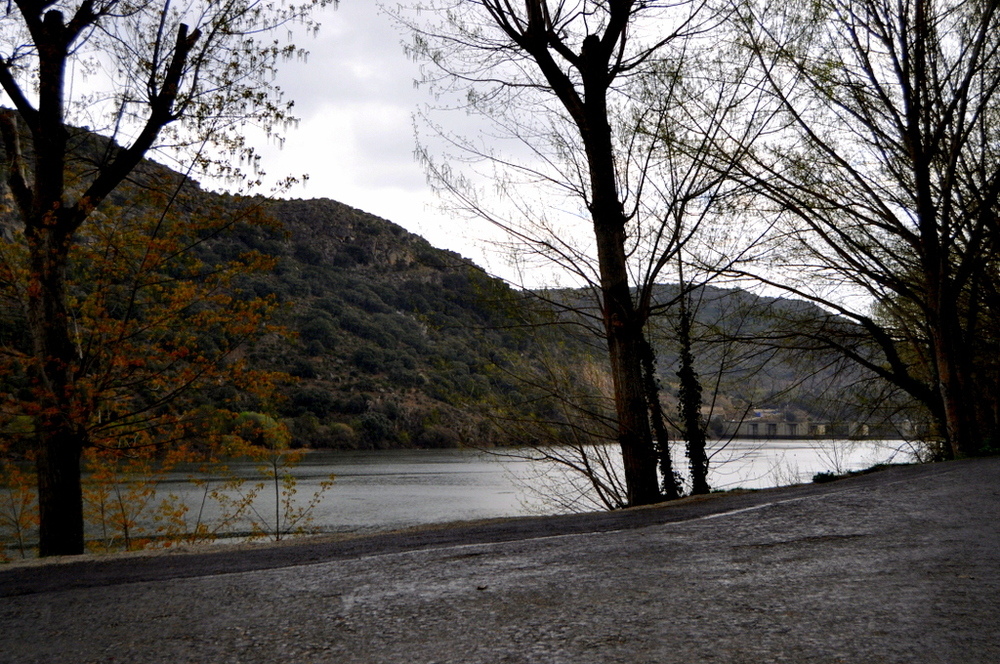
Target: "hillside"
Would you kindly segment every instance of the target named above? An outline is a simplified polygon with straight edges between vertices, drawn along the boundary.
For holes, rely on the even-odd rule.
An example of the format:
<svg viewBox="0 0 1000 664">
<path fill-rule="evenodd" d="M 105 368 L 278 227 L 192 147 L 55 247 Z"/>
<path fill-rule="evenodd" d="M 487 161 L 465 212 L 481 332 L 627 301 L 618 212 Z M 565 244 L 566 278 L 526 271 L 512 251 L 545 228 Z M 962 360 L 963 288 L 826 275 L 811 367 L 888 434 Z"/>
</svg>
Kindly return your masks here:
<svg viewBox="0 0 1000 664">
<path fill-rule="evenodd" d="M 599 395 L 605 357 L 599 339 L 579 324 L 580 311 L 589 308 L 583 291 L 551 291 L 538 298 L 515 291 L 456 254 L 436 248 L 396 224 L 335 201 L 246 199 L 209 193 L 161 165 L 145 161 L 133 182 L 115 193 L 109 204 L 128 207 L 141 183 L 157 182 L 178 189 L 183 205 L 229 211 L 260 206 L 277 224 L 238 223 L 197 243 L 195 250 L 206 265 L 216 264 L 252 249 L 277 259 L 273 272 L 243 278 L 237 285 L 248 293 L 273 297 L 280 305 L 277 321 L 293 332 L 290 337 L 269 337 L 246 352 L 252 366 L 287 372 L 295 380 L 281 387 L 282 400 L 270 405 L 291 429 L 296 445 L 339 448 L 438 447 L 468 443 L 487 445 L 505 442 L 503 432 L 482 413 L 499 406 L 515 417 L 526 414 L 547 416 L 539 394 L 549 388 L 524 381 L 525 368 L 559 364 L 574 386 Z M 767 352 L 746 343 L 723 343 L 728 337 L 758 333 L 797 318 L 822 315 L 814 306 L 778 298 L 759 298 L 741 290 L 705 287 L 696 294 L 698 372 L 706 385 L 706 401 L 717 407 L 706 415 L 719 420 L 738 417 L 749 408 L 778 408 L 830 419 L 829 393 L 850 381 L 812 357 L 786 351 Z M 669 409 L 675 401 L 677 349 L 673 332 L 677 286 L 659 286 L 654 298 L 663 310 L 650 334 L 659 358 L 657 371 Z M 16 347 L 25 343 L 18 305 L 8 300 L 0 313 L 0 345 Z M 74 135 L 81 170 L 110 152 L 105 140 L 84 132 Z M 0 218 L 0 233 L 4 242 L 17 242 L 17 225 L 9 211 Z M 590 386 L 578 369 L 586 364 L 599 378 Z M 550 326 L 538 324 L 555 321 L 575 324 Z M 551 301 L 563 302 L 569 309 L 550 306 Z"/>
<path fill-rule="evenodd" d="M 106 227 L 130 232 L 135 220 L 169 199 L 175 216 L 222 220 L 200 238 L 191 239 L 191 252 L 207 272 L 252 250 L 276 259 L 274 272 L 243 277 L 234 285 L 246 293 L 273 297 L 279 304 L 275 321 L 293 332 L 288 336 L 271 335 L 242 353 L 252 366 L 286 372 L 295 380 L 281 387 L 282 398 L 277 403 L 259 404 L 244 400 L 245 407 L 275 411 L 292 429 L 295 444 L 333 447 L 454 446 L 462 439 L 490 444 L 491 431 L 464 406 L 490 391 L 505 389 L 503 379 L 488 377 L 496 355 L 520 356 L 525 339 L 517 334 L 517 294 L 455 254 L 439 250 L 399 226 L 337 202 L 325 200 L 264 201 L 211 193 L 162 165 L 146 160 L 96 213 Z M 69 136 L 75 155 L 67 175 L 68 188 L 75 190 L 95 165 L 110 159 L 118 148 L 108 140 L 83 130 Z M 12 280 L 0 292 L 0 348 L 16 356 L 29 350 L 20 299 Z M 23 239 L 11 195 L 0 182 L 0 260 L 17 256 Z M 28 395 L 28 377 L 22 372 L 1 377 L 3 393 Z M 209 403 L 230 398 L 222 388 L 198 397 Z M 84 227 L 78 241 L 89 244 L 90 225 Z M 87 292 L 91 282 L 84 279 L 73 287 Z M 262 216 L 276 218 L 277 224 L 257 223 Z"/>
<path fill-rule="evenodd" d="M 257 294 L 275 294 L 290 305 L 284 322 L 298 333 L 298 341 L 265 351 L 256 358 L 294 374 L 301 381 L 287 390 L 288 399 L 281 411 L 301 444 L 333 446 L 443 446 L 461 441 L 487 445 L 504 442 L 503 433 L 478 414 L 481 408 L 504 410 L 504 417 L 532 413 L 546 417 L 539 378 L 543 373 L 554 380 L 552 366 L 537 374 L 538 365 L 569 364 L 561 370 L 576 379 L 570 389 L 601 392 L 599 385 L 583 385 L 582 364 L 600 369 L 606 360 L 597 334 L 588 333 L 585 325 L 523 326 L 525 322 L 565 321 L 588 307 L 584 291 L 545 292 L 541 299 L 513 290 L 454 253 L 439 250 L 393 223 L 330 200 L 293 200 L 272 202 L 268 209 L 281 222 L 287 234 L 236 236 L 231 240 L 281 256 L 277 271 L 250 284 Z M 694 293 L 697 369 L 705 386 L 706 415 L 721 433 L 723 420 L 740 419 L 750 408 L 778 409 L 794 416 L 834 422 L 867 418 L 851 400 L 859 377 L 824 354 L 768 347 L 747 340 L 808 321 L 828 319 L 827 313 L 809 303 L 774 297 L 760 297 L 743 290 L 704 286 Z M 657 371 L 669 417 L 675 410 L 677 391 L 676 285 L 660 285 L 653 296 L 661 311 L 650 329 L 658 359 Z M 547 303 L 568 302 L 570 314 Z"/>
<path fill-rule="evenodd" d="M 526 351 L 527 338 L 518 332 L 520 318 L 514 316 L 520 295 L 454 253 L 436 249 L 423 239 L 386 220 L 331 200 L 287 200 L 268 203 L 268 211 L 280 221 L 286 232 L 243 227 L 212 246 L 219 254 L 251 247 L 279 258 L 275 273 L 251 278 L 244 286 L 259 295 L 275 295 L 285 306 L 279 320 L 297 333 L 297 340 L 264 345 L 250 358 L 255 362 L 291 373 L 299 381 L 285 389 L 287 401 L 278 406 L 300 444 L 332 447 L 449 446 L 478 435 L 489 445 L 492 432 L 461 406 L 494 390 L 507 388 L 492 369 L 496 356 Z"/>
</svg>

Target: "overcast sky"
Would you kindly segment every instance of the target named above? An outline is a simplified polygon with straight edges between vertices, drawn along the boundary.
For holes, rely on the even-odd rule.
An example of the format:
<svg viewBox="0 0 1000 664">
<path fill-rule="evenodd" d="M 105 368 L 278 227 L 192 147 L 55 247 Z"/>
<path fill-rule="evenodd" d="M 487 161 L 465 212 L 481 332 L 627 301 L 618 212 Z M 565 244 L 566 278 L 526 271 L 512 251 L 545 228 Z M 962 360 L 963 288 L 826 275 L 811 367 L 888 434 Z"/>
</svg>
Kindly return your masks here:
<svg viewBox="0 0 1000 664">
<path fill-rule="evenodd" d="M 310 51 L 309 60 L 282 63 L 277 83 L 295 103 L 294 112 L 301 120 L 299 127 L 288 130 L 283 148 L 261 146 L 264 169 L 272 176 L 309 173 L 309 181 L 287 192 L 283 197 L 306 198 L 330 198 L 385 218 L 427 238 L 435 246 L 454 250 L 483 264 L 482 249 L 475 244 L 476 229 L 467 222 L 454 220 L 435 210 L 436 199 L 426 182 L 422 167 L 414 159 L 413 113 L 430 98 L 424 91 L 415 89 L 413 83 L 419 74 L 419 66 L 407 58 L 401 45 L 402 35 L 388 17 L 379 12 L 374 0 L 343 0 L 337 9 L 327 8 L 317 16 L 322 24 L 318 36 L 301 38 L 296 43 Z"/>
</svg>

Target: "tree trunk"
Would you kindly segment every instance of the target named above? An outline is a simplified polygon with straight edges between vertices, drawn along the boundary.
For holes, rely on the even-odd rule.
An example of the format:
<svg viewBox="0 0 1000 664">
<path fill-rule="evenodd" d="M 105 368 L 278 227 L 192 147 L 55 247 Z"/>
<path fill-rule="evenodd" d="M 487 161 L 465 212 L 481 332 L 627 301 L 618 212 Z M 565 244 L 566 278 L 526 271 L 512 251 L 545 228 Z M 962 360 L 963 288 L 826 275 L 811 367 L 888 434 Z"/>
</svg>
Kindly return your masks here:
<svg viewBox="0 0 1000 664">
<path fill-rule="evenodd" d="M 553 16 L 562 14 L 562 9 L 551 11 L 546 0 L 525 0 L 523 12 L 515 7 L 519 4 L 496 0 L 483 0 L 481 4 L 499 28 L 538 65 L 552 92 L 568 113 L 578 130 L 586 155 L 590 194 L 589 207 L 597 246 L 604 329 L 611 367 L 617 418 L 617 436 L 622 452 L 629 505 L 656 503 L 661 499 L 642 371 L 644 317 L 635 310 L 630 288 L 626 252 L 626 217 L 618 188 L 618 174 L 608 110 L 608 93 L 616 76 L 622 73 L 615 64 L 627 41 L 627 29 L 635 13 L 639 11 L 634 0 L 615 0 L 580 14 L 586 31 L 601 24 L 601 18 L 595 18 L 593 27 L 587 25 L 590 15 L 606 17 L 601 34 L 586 34 L 577 55 L 564 41 L 564 29 L 551 23 Z M 579 73 L 579 79 L 568 75 L 567 66 Z"/>
<path fill-rule="evenodd" d="M 937 197 L 934 164 L 944 144 L 928 129 L 927 119 L 933 116 L 933 97 L 940 89 L 930 78 L 932 71 L 928 64 L 933 58 L 934 45 L 937 38 L 932 23 L 933 11 L 925 0 L 918 0 L 914 5 L 913 46 L 913 65 L 909 83 L 911 89 L 906 99 L 906 130 L 904 138 L 912 164 L 927 303 L 931 349 L 937 372 L 936 381 L 942 400 L 944 420 L 943 424 L 951 458 L 962 456 L 978 446 L 973 443 L 975 433 L 968 420 L 967 411 L 975 408 L 973 400 L 965 401 L 962 387 L 966 380 L 958 356 L 961 340 L 958 304 L 962 290 L 955 280 L 956 240 L 952 236 L 951 220 L 942 209 L 944 200 Z"/>
<path fill-rule="evenodd" d="M 602 292 L 604 296 L 604 322 L 608 343 L 618 424 L 618 441 L 621 448 L 630 505 L 651 504 L 660 501 L 656 472 L 656 457 L 653 446 L 641 365 L 642 347 L 645 343 L 641 325 L 636 316 L 625 274 L 623 243 L 614 242 L 613 234 L 605 234 L 598 247 L 604 246 L 605 250 L 601 252 Z M 613 255 L 606 262 L 603 258 L 606 252 Z M 598 239 L 602 239 L 602 233 L 598 232 Z"/>
<path fill-rule="evenodd" d="M 66 267 L 71 236 L 63 231 L 65 219 L 61 224 L 59 210 L 52 210 L 38 223 L 27 225 L 25 231 L 29 244 L 31 272 L 29 277 L 27 321 L 37 364 L 34 370 L 39 410 L 34 419 L 36 435 L 36 468 L 38 476 L 40 528 L 39 552 L 41 556 L 80 554 L 84 552 L 82 493 L 80 471 L 81 454 L 86 442 L 86 430 L 73 387 L 76 357 L 69 331 L 69 318 L 66 308 Z"/>
<path fill-rule="evenodd" d="M 626 253 L 626 219 L 618 193 L 610 126 L 607 119 L 606 88 L 597 85 L 587 91 L 585 110 L 586 124 L 581 127 L 589 165 L 592 195 L 591 210 L 598 253 L 605 331 L 608 343 L 618 422 L 618 440 L 622 451 L 629 505 L 652 504 L 661 500 L 656 474 L 656 459 L 650 427 L 642 368 L 643 348 L 646 342 L 642 332 L 644 322 L 635 309 L 629 284 Z"/>
<path fill-rule="evenodd" d="M 40 422 L 36 419 L 37 436 L 36 463 L 38 486 L 40 526 L 39 539 L 39 556 L 66 555 L 77 555 L 84 552 L 83 506 L 81 482 L 81 454 L 84 442 L 80 432 L 73 427 L 53 422 Z"/>
<path fill-rule="evenodd" d="M 937 381 L 943 407 L 943 427 L 947 438 L 949 458 L 959 458 L 975 454 L 981 446 L 980 432 L 976 424 L 975 412 L 977 407 L 975 395 L 968 394 L 965 388 L 969 377 L 960 359 L 960 350 L 959 335 L 949 319 L 953 314 L 957 316 L 957 312 L 953 306 L 942 301 L 942 306 L 934 313 L 938 319 L 931 336 L 936 367 L 938 372 Z"/>
<path fill-rule="evenodd" d="M 684 427 L 684 434 L 692 481 L 692 495 L 707 494 L 711 491 L 707 481 L 708 463 L 705 433 L 701 414 L 702 400 L 702 387 L 694 367 L 694 361 L 691 349 L 691 315 L 687 303 L 687 295 L 682 293 L 680 307 L 680 322 L 678 333 L 681 349 L 678 375 L 680 382 L 679 407 L 681 419 Z M 681 288 L 685 287 L 682 280 Z"/>
<path fill-rule="evenodd" d="M 655 374 L 656 360 L 655 352 L 651 344 L 644 338 L 643 349 L 643 362 L 644 384 L 655 441 L 654 449 L 657 455 L 657 461 L 660 469 L 662 497 L 668 500 L 674 500 L 681 497 L 680 477 L 674 471 L 671 456 L 669 433 L 666 426 L 659 397 L 660 391 L 659 384 Z"/>
</svg>

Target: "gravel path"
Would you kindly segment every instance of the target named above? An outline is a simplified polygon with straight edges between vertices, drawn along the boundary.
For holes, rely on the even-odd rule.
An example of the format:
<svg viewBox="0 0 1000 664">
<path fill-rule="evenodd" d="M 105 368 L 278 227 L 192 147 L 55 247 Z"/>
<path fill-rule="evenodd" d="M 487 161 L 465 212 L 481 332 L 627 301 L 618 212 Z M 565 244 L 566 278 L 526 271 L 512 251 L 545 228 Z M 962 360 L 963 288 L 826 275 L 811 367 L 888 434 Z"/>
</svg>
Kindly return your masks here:
<svg viewBox="0 0 1000 664">
<path fill-rule="evenodd" d="M 144 662 L 303 662 L 480 662 L 595 663 L 799 662 L 1000 663 L 1000 458 L 895 469 L 833 483 L 685 501 L 676 505 L 603 514 L 498 521 L 344 540 L 321 539 L 287 545 L 153 556 L 46 562 L 0 568 L 0 662 L 34 663 Z"/>
</svg>

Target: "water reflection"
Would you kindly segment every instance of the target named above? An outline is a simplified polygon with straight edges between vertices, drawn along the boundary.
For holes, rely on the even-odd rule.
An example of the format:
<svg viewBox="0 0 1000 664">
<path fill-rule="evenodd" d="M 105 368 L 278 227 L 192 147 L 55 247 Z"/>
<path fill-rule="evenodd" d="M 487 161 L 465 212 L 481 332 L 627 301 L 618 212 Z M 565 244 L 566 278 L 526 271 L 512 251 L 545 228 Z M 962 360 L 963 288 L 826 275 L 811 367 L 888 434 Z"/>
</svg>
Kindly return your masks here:
<svg viewBox="0 0 1000 664">
<path fill-rule="evenodd" d="M 714 450 L 709 480 L 713 489 L 750 488 L 767 488 L 811 481 L 814 475 L 821 472 L 843 473 L 864 469 L 880 463 L 909 463 L 915 460 L 912 445 L 902 440 L 881 441 L 837 440 L 735 440 Z"/>
<path fill-rule="evenodd" d="M 565 502 L 548 500 L 553 492 L 566 490 L 573 477 L 549 466 L 510 456 L 511 450 L 498 450 L 499 454 L 464 450 L 313 451 L 292 471 L 298 482 L 298 502 L 306 502 L 332 472 L 337 479 L 313 510 L 312 526 L 324 532 L 360 532 L 402 528 L 419 525 L 530 514 L 552 514 L 566 511 Z M 810 481 L 814 473 L 855 471 L 879 463 L 906 462 L 913 459 L 902 441 L 837 441 L 791 440 L 783 441 L 736 441 L 713 450 L 709 481 L 714 489 L 759 488 Z M 205 489 L 189 482 L 185 473 L 176 473 L 160 487 L 160 493 L 172 493 L 193 508 L 206 509 L 205 520 L 216 518 L 218 509 L 205 500 Z M 267 487 L 257 499 L 257 508 L 266 518 L 268 508 L 273 515 L 273 488 Z M 255 471 L 252 465 L 234 465 L 236 473 L 253 479 Z M 675 449 L 675 459 L 683 463 L 683 448 Z"/>
</svg>

